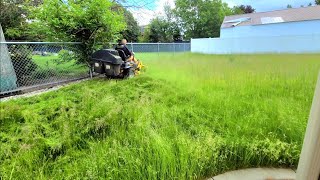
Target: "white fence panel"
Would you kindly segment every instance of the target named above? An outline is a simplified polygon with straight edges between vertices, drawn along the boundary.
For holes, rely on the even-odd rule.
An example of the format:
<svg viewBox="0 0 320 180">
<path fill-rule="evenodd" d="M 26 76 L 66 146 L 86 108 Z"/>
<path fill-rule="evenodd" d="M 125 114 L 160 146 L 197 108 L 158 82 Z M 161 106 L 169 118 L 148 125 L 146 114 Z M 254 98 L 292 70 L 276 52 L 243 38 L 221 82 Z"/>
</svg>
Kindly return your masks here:
<svg viewBox="0 0 320 180">
<path fill-rule="evenodd" d="M 263 37 L 257 37 L 235 38 L 214 38 L 192 39 L 191 42 L 191 52 L 211 54 L 247 54 L 270 53 L 320 53 L 320 34 L 315 35 L 301 36 L 285 36 Z"/>
</svg>

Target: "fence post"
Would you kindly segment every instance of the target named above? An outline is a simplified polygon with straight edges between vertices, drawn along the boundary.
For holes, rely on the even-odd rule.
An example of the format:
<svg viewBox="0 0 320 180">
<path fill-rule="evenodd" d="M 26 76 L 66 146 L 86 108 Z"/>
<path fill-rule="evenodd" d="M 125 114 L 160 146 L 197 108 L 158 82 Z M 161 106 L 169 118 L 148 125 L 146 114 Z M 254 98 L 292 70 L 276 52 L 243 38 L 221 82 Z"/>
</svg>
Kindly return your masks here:
<svg viewBox="0 0 320 180">
<path fill-rule="evenodd" d="M 89 75 L 92 80 L 93 77 L 93 73 L 92 69 L 93 69 L 91 65 L 89 68 Z"/>
<path fill-rule="evenodd" d="M 319 74 L 314 97 L 312 105 L 308 123 L 306 131 L 303 145 L 298 166 L 296 179 L 299 180 L 318 180 L 320 177 L 319 178 L 320 172 L 320 74 Z"/>
<path fill-rule="evenodd" d="M 158 55 L 159 57 L 160 50 L 160 46 L 159 42 L 157 43 L 158 49 Z"/>
<path fill-rule="evenodd" d="M 132 52 L 134 52 L 133 43 L 131 41 L 131 46 Z"/>
<path fill-rule="evenodd" d="M 175 48 L 175 43 L 173 43 L 174 49 L 174 54 L 175 56 L 176 46 Z"/>
</svg>

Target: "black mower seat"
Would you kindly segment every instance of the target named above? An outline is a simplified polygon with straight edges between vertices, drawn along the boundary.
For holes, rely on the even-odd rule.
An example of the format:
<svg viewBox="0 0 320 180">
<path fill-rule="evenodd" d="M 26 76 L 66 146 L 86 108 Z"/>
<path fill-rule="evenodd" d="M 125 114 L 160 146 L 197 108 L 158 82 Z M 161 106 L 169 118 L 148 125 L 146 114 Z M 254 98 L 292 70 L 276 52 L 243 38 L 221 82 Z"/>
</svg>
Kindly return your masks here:
<svg viewBox="0 0 320 180">
<path fill-rule="evenodd" d="M 125 61 L 131 56 L 126 56 L 126 55 L 123 50 L 118 49 L 118 51 L 117 49 L 119 56 L 123 59 L 121 60 Z"/>
<path fill-rule="evenodd" d="M 129 57 L 130 59 L 130 55 L 126 55 L 123 49 L 124 47 L 124 45 L 117 45 L 115 48 L 116 51 L 117 49 L 119 56 L 123 59 L 121 60 L 126 61 Z"/>
</svg>

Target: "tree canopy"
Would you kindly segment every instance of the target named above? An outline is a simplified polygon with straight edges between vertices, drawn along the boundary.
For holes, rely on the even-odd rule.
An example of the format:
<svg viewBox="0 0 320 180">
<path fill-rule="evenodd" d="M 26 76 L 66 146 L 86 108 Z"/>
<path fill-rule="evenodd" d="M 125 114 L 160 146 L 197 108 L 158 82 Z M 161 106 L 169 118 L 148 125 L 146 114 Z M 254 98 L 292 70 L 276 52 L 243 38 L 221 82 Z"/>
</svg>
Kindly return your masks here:
<svg viewBox="0 0 320 180">
<path fill-rule="evenodd" d="M 30 13 L 28 10 L 29 5 L 30 6 L 36 6 L 42 3 L 42 0 L 0 0 L 0 5 L 1 9 L 0 14 L 0 22 L 3 28 L 3 29 L 6 39 L 11 40 L 31 40 L 32 38 L 30 37 L 29 28 L 28 17 Z"/>
<path fill-rule="evenodd" d="M 226 3 L 224 3 L 220 0 L 176 0 L 176 7 L 174 11 L 184 30 L 187 39 L 194 38 L 215 37 L 219 37 L 220 33 L 220 27 L 223 20 L 226 15 L 231 15 L 232 11 L 231 10 Z"/>
<path fill-rule="evenodd" d="M 125 0 L 84 0 L 80 1 L 76 0 L 1 0 L 0 21 L 4 29 L 5 34 L 8 39 L 37 41 L 41 40 L 56 41 L 74 41 L 88 43 L 92 45 L 96 42 L 112 42 L 119 38 L 125 38 L 130 42 L 144 41 L 149 42 L 168 42 L 181 41 L 183 35 L 185 39 L 196 38 L 219 37 L 221 24 L 225 16 L 236 14 L 252 13 L 256 11 L 251 5 L 242 5 L 231 8 L 220 0 L 176 0 L 174 10 L 167 6 L 163 7 L 166 15 L 155 17 L 151 22 L 146 29 L 144 35 L 139 37 L 140 33 L 140 27 L 130 11 L 120 4 Z M 315 0 L 318 5 L 320 0 Z"/>
<path fill-rule="evenodd" d="M 165 17 L 158 17 L 153 19 L 147 29 L 147 32 L 144 34 L 146 35 L 149 42 L 170 42 L 181 41 L 181 29 L 179 26 L 175 15 L 170 7 L 166 5 L 164 8 L 165 13 Z"/>
<path fill-rule="evenodd" d="M 121 33 L 123 37 L 124 38 L 128 40 L 128 42 L 136 42 L 138 41 L 138 37 L 140 33 L 139 27 L 137 22 L 134 18 L 131 12 L 123 8 L 123 13 L 126 24 L 127 25 L 126 30 L 122 31 Z"/>
<path fill-rule="evenodd" d="M 94 48 L 97 43 L 109 43 L 119 38 L 120 32 L 124 30 L 126 26 L 121 9 L 116 11 L 113 8 L 115 4 L 109 0 L 84 0 L 80 1 L 76 0 L 45 0 L 43 4 L 33 10 L 34 14 L 33 25 L 35 31 L 42 30 L 48 40 L 66 42 L 83 42 L 75 52 L 76 59 L 80 62 L 88 62 L 90 56 L 93 52 Z"/>
<path fill-rule="evenodd" d="M 255 11 L 255 9 L 250 5 L 240 5 L 239 7 L 245 14 L 254 13 Z"/>
<path fill-rule="evenodd" d="M 242 5 L 238 6 L 235 6 L 233 9 L 233 13 L 236 14 L 245 14 L 254 13 L 255 11 L 255 9 L 250 5 Z"/>
<path fill-rule="evenodd" d="M 170 25 L 167 21 L 162 18 L 156 17 L 158 18 L 153 19 L 150 24 L 149 27 L 149 32 L 148 37 L 149 35 L 149 41 L 152 42 L 171 42 L 172 40 L 170 29 Z"/>
</svg>

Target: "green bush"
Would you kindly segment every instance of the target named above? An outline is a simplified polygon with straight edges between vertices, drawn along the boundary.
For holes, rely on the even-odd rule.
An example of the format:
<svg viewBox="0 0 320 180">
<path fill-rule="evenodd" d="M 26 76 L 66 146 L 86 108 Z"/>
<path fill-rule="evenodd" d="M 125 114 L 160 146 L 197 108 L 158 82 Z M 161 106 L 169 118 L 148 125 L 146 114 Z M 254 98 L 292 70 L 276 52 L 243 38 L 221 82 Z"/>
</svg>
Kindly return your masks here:
<svg viewBox="0 0 320 180">
<path fill-rule="evenodd" d="M 11 53 L 10 54 L 11 59 L 16 73 L 18 84 L 20 86 L 28 85 L 30 80 L 30 76 L 37 68 L 38 67 L 36 63 L 34 63 L 31 57 L 32 57 L 32 48 L 31 48 L 26 45 L 13 45 L 9 47 Z"/>
<path fill-rule="evenodd" d="M 63 49 L 59 51 L 58 56 L 58 60 L 57 58 L 54 62 L 58 65 L 65 63 L 67 63 L 75 60 L 76 56 L 75 58 L 74 52 L 67 50 Z"/>
</svg>

